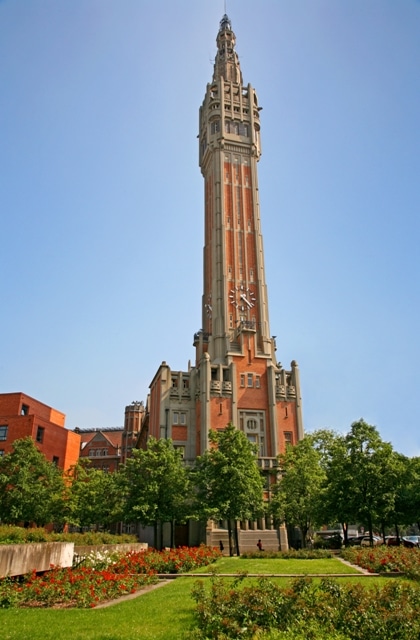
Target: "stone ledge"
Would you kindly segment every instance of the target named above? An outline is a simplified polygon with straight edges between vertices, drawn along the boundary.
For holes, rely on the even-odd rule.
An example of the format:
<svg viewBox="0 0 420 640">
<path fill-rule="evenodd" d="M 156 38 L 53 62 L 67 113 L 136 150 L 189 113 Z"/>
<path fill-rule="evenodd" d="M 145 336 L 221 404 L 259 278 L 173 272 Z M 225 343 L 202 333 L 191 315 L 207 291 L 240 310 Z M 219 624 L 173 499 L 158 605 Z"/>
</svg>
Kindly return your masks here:
<svg viewBox="0 0 420 640">
<path fill-rule="evenodd" d="M 35 571 L 40 572 L 50 570 L 51 565 L 63 567 L 71 567 L 73 562 L 74 548 L 74 543 L 62 542 L 44 542 L 40 543 L 17 544 L 11 545 L 0 545 L 0 578 L 21 575 Z"/>
</svg>

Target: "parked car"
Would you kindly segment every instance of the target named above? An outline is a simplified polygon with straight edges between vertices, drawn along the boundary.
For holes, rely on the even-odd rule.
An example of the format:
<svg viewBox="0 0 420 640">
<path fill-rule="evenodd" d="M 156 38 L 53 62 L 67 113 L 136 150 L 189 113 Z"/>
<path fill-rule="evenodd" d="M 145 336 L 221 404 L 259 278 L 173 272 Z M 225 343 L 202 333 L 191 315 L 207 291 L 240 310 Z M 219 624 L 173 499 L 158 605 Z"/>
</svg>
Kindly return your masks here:
<svg viewBox="0 0 420 640">
<path fill-rule="evenodd" d="M 420 547 L 420 536 L 412 535 L 414 536 L 404 536 L 399 538 L 396 536 L 386 536 L 386 544 L 389 546 L 396 546 L 401 545 L 409 548 L 416 547 Z"/>
<path fill-rule="evenodd" d="M 363 535 L 353 536 L 348 538 L 347 542 L 349 546 L 360 546 L 361 544 L 361 542 L 365 536 L 364 533 Z"/>
<path fill-rule="evenodd" d="M 405 536 L 402 538 L 402 542 L 405 547 L 419 547 L 420 545 L 420 536 L 412 535 L 414 536 Z"/>
<path fill-rule="evenodd" d="M 361 546 L 371 546 L 371 542 L 370 537 L 369 535 L 365 535 L 361 541 Z M 373 546 L 381 545 L 383 543 L 382 539 L 376 536 L 373 536 L 372 540 L 373 542 Z"/>
</svg>

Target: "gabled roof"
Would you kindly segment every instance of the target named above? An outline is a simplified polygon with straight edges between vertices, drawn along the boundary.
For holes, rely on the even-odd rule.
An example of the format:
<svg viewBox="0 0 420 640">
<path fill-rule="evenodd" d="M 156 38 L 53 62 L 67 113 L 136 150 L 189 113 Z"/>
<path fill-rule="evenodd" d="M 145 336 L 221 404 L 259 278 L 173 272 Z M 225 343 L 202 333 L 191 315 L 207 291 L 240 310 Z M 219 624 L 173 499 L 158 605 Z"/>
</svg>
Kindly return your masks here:
<svg viewBox="0 0 420 640">
<path fill-rule="evenodd" d="M 119 447 L 122 443 L 122 439 L 123 429 L 119 431 L 105 432 L 100 430 L 98 431 L 86 433 L 80 433 L 82 444 L 82 450 L 87 446 L 93 445 L 105 441 L 109 445 L 115 448 Z"/>
</svg>

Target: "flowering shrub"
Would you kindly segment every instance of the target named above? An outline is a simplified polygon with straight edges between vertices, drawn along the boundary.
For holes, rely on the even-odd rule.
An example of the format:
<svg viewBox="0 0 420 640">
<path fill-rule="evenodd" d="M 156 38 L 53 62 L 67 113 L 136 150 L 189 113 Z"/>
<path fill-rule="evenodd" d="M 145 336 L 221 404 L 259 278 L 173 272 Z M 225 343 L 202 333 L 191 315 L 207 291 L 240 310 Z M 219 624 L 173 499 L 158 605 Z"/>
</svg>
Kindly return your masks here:
<svg viewBox="0 0 420 640">
<path fill-rule="evenodd" d="M 14 579 L 5 579 L 0 582 L 0 606 L 5 607 L 15 606 L 44 607 L 72 607 L 92 607 L 101 602 L 134 592 L 143 586 L 157 581 L 153 574 L 117 574 L 105 570 L 99 571 L 90 568 L 82 567 L 78 569 L 63 569 L 54 567 L 43 575 L 38 575 L 34 571 L 22 580 Z"/>
<path fill-rule="evenodd" d="M 373 573 L 385 573 L 394 572 L 403 573 L 408 577 L 413 579 L 420 580 L 420 549 L 414 548 L 379 546 L 373 548 L 367 547 L 351 547 L 342 551 L 342 557 L 350 562 L 359 566 Z"/>
<path fill-rule="evenodd" d="M 153 550 L 116 556 L 115 554 L 98 559 L 98 566 L 94 566 L 94 559 L 91 565 L 64 569 L 53 567 L 42 575 L 38 575 L 35 571 L 22 578 L 7 578 L 0 581 L 0 607 L 94 607 L 100 602 L 116 598 L 136 591 L 145 585 L 157 582 L 157 573 L 172 573 L 188 571 L 194 568 L 209 564 L 220 556 L 220 551 L 204 546 L 197 548 L 182 548 L 160 552 Z M 109 562 L 108 567 L 104 569 L 104 562 Z"/>
<path fill-rule="evenodd" d="M 341 583 L 331 580 L 316 582 L 306 578 L 296 579 L 285 589 L 266 579 L 261 579 L 257 585 L 239 587 L 238 580 L 233 583 L 218 578 L 212 580 L 210 588 L 206 588 L 203 581 L 197 582 L 193 591 L 193 597 L 197 603 L 199 630 L 194 631 L 193 639 L 216 638 L 238 638 L 249 639 L 258 637 L 305 638 L 310 640 L 332 638 L 351 640 L 365 640 L 369 638 L 379 638 L 383 640 L 411 640 L 420 636 L 420 619 L 418 615 L 420 604 L 420 585 L 396 580 L 367 588 L 355 583 Z"/>
</svg>

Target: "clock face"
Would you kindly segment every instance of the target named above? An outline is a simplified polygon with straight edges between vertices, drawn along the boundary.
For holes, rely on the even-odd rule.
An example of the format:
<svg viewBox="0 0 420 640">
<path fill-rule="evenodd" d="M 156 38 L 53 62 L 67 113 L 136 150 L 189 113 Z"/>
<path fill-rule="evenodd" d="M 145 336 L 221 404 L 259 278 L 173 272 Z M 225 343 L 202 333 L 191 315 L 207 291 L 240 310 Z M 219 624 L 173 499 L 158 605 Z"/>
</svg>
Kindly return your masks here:
<svg viewBox="0 0 420 640">
<path fill-rule="evenodd" d="M 239 285 L 229 291 L 229 298 L 232 305 L 236 307 L 239 311 L 244 312 L 254 307 L 256 301 L 256 297 L 254 292 L 250 288 L 243 285 Z"/>
</svg>

